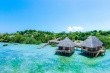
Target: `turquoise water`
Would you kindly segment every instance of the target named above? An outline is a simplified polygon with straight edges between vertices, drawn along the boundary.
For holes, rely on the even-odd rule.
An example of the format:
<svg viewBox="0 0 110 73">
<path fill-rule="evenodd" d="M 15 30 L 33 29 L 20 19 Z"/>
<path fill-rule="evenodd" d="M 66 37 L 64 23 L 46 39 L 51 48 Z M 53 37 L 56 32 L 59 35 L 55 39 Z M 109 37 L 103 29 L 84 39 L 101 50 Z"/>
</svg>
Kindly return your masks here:
<svg viewBox="0 0 110 73">
<path fill-rule="evenodd" d="M 57 47 L 55 47 L 47 46 L 41 49 L 36 49 L 39 47 L 43 45 L 44 44 L 39 45 L 21 44 L 16 45 L 14 44 L 10 44 L 7 46 L 1 46 L 5 43 L 0 43 L 0 73 L 110 73 L 110 50 L 108 50 L 106 51 L 106 55 L 104 56 L 99 57 L 95 58 L 90 58 L 80 55 L 80 51 L 75 51 L 75 53 L 70 57 L 66 57 L 55 55 L 55 51 Z"/>
</svg>

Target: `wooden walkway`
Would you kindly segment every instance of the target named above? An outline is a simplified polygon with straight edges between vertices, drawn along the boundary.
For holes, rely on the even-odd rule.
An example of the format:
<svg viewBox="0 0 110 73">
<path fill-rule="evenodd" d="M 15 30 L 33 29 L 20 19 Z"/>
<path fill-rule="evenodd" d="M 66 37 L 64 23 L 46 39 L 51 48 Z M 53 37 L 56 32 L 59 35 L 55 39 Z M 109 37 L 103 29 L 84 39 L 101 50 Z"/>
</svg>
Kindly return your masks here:
<svg viewBox="0 0 110 73">
<path fill-rule="evenodd" d="M 97 57 L 101 52 L 101 54 L 105 54 L 105 48 L 103 47 L 102 49 L 98 51 L 95 57 Z"/>
<path fill-rule="evenodd" d="M 46 43 L 46 44 L 42 46 L 39 48 L 37 49 L 40 49 L 45 47 L 50 44 L 48 43 Z"/>
<path fill-rule="evenodd" d="M 46 46 L 51 44 L 52 43 L 58 44 L 60 41 L 59 42 L 60 38 L 56 38 L 58 39 L 50 40 L 44 45 L 37 49 L 40 49 L 46 47 Z"/>
</svg>

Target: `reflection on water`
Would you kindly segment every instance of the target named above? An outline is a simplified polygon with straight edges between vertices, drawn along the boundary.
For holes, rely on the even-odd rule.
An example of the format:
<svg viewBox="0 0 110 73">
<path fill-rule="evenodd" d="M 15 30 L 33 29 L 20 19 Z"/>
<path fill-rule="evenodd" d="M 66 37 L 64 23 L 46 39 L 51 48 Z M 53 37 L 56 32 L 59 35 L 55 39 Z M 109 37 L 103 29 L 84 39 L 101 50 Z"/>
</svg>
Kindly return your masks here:
<svg viewBox="0 0 110 73">
<path fill-rule="evenodd" d="M 33 45 L 27 44 L 29 45 L 23 44 L 17 44 L 19 45 L 9 44 L 10 45 L 3 47 L 2 45 L 5 43 L 0 43 L 0 73 L 53 73 L 51 72 L 56 73 L 110 73 L 110 50 L 107 50 L 106 55 L 101 57 L 95 58 L 90 58 L 80 55 L 80 51 L 75 51 L 75 52 L 71 57 L 67 57 L 55 55 L 55 51 L 57 47 L 55 47 L 47 46 L 41 49 L 36 49 L 39 47 L 43 45 L 44 44 L 38 45 Z"/>
</svg>

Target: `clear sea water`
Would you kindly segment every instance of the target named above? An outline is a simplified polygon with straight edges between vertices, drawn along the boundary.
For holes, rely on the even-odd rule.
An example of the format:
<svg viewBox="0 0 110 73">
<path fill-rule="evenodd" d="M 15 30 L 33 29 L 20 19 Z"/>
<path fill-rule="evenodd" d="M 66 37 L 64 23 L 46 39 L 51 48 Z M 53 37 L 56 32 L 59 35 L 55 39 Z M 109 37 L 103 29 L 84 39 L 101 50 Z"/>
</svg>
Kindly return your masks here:
<svg viewBox="0 0 110 73">
<path fill-rule="evenodd" d="M 80 55 L 80 51 L 75 51 L 75 52 L 71 57 L 67 57 L 55 55 L 55 50 L 56 52 L 57 47 L 53 47 L 49 46 L 49 45 L 41 49 L 36 49 L 45 44 L 36 45 L 24 44 L 20 44 L 16 45 L 14 44 L 10 44 L 7 46 L 3 46 L 4 43 L 0 43 L 0 73 L 110 73 L 110 50 L 106 50 L 106 54 L 105 56 L 101 56 L 96 58 L 89 58 L 85 56 Z"/>
</svg>

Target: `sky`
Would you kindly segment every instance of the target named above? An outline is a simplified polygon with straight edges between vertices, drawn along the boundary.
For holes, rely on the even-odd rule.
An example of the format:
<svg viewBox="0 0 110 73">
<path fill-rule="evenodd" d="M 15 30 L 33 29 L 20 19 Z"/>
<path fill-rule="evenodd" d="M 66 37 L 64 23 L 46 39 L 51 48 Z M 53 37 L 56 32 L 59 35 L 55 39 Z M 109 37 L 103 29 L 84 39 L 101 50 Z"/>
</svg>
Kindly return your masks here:
<svg viewBox="0 0 110 73">
<path fill-rule="evenodd" d="M 58 32 L 63 32 L 63 31 L 67 32 L 82 31 L 101 30 L 110 30 L 110 0 L 0 0 L 0 33 L 13 32 L 20 31 L 28 29 L 32 29 L 45 31 Z"/>
</svg>

